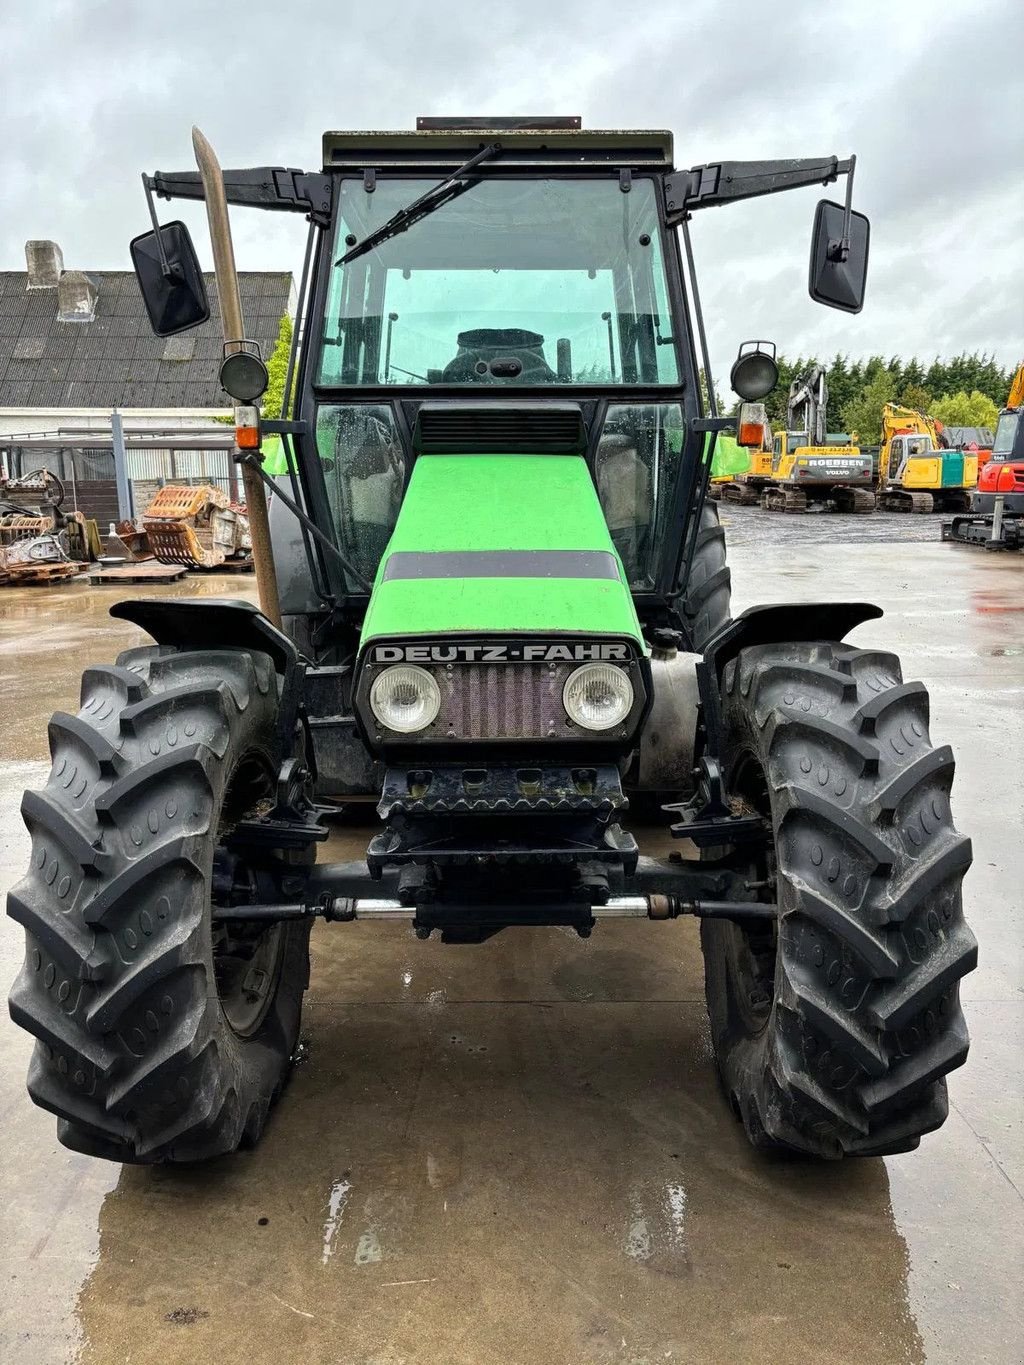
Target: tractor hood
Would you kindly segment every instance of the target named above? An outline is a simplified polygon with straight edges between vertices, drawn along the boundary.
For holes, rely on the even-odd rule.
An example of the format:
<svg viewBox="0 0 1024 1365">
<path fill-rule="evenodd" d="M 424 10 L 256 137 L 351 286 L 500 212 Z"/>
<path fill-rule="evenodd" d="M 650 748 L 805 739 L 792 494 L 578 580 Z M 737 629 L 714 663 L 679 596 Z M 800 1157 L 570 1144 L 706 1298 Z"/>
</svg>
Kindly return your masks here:
<svg viewBox="0 0 1024 1365">
<path fill-rule="evenodd" d="M 640 628 L 622 565 L 614 548 L 588 466 L 581 456 L 500 454 L 470 455 L 424 454 L 416 460 L 394 533 L 379 568 L 363 627 L 361 648 L 375 641 L 429 636 L 604 635 L 632 639 L 643 652 Z"/>
</svg>

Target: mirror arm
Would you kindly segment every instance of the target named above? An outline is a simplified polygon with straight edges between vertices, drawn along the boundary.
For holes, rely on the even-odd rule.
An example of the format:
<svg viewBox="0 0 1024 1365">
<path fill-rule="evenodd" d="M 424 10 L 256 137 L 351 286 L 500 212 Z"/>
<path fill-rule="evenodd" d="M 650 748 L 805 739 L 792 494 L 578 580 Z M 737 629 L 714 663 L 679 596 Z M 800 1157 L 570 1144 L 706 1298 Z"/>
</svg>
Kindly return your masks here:
<svg viewBox="0 0 1024 1365">
<path fill-rule="evenodd" d="M 842 263 L 849 259 L 851 242 L 850 237 L 852 205 L 852 194 L 856 159 L 856 155 L 850 155 L 848 167 L 844 214 L 843 231 L 841 239 L 830 239 L 827 254 L 829 260 Z"/>
<path fill-rule="evenodd" d="M 148 208 L 164 278 L 174 283 L 181 283 L 183 279 L 183 274 L 179 265 L 172 265 L 167 257 L 161 228 L 159 224 L 151 186 L 147 177 L 143 173 L 142 180 Z"/>
<path fill-rule="evenodd" d="M 827 184 L 852 171 L 855 158 L 841 160 L 833 156 L 825 158 L 766 161 L 708 163 L 685 171 L 675 171 L 664 176 L 666 219 L 669 226 L 675 226 L 694 210 L 817 184 Z"/>
<path fill-rule="evenodd" d="M 323 227 L 330 222 L 332 195 L 331 177 L 321 173 L 308 173 L 297 168 L 274 167 L 257 167 L 223 171 L 226 199 L 229 204 L 275 211 L 304 213 L 312 221 Z M 202 200 L 204 193 L 201 176 L 195 172 L 165 173 L 159 171 L 143 178 L 145 186 L 164 199 L 176 198 Z"/>
</svg>

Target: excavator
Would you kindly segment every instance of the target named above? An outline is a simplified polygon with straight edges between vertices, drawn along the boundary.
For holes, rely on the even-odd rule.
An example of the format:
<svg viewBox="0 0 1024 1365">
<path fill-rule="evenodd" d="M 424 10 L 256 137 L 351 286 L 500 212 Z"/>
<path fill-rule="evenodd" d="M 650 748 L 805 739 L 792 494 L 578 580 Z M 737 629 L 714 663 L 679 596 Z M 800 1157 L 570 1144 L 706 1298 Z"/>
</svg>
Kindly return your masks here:
<svg viewBox="0 0 1024 1365">
<path fill-rule="evenodd" d="M 978 545 L 991 550 L 1010 549 L 1024 550 L 1024 361 L 1012 380 L 1006 406 L 1000 412 L 991 457 L 978 476 L 976 491 L 971 496 L 969 514 L 957 516 L 942 526 L 942 540 Z"/>
<path fill-rule="evenodd" d="M 802 512 L 812 505 L 843 512 L 872 512 L 875 506 L 872 459 L 869 454 L 861 451 L 850 435 L 830 433 L 826 430 L 828 392 L 825 367 L 816 364 L 803 374 L 796 376 L 789 388 L 786 429 L 775 433 L 770 482 L 761 490 L 761 507 L 771 511 Z"/>
<path fill-rule="evenodd" d="M 933 511 L 966 512 L 970 506 L 970 493 L 978 479 L 978 452 L 944 448 L 940 425 L 932 418 L 913 409 L 888 402 L 883 408 L 882 443 L 879 454 L 877 499 L 880 510 L 926 514 Z"/>
</svg>

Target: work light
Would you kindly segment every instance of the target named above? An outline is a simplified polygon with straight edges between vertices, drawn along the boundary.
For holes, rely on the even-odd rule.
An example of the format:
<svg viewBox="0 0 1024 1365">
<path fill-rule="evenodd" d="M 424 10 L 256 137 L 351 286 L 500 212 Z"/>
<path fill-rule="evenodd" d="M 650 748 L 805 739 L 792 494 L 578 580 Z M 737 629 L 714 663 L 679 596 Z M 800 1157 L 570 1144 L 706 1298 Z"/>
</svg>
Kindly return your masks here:
<svg viewBox="0 0 1024 1365">
<path fill-rule="evenodd" d="M 585 664 L 574 671 L 566 681 L 563 693 L 563 703 L 570 719 L 583 728 L 598 731 L 612 728 L 626 719 L 633 705 L 634 693 L 629 677 L 620 667 L 602 663 Z"/>
<path fill-rule="evenodd" d="M 375 680 L 370 691 L 370 705 L 374 715 L 381 725 L 392 731 L 403 733 L 412 733 L 426 728 L 437 718 L 441 702 L 440 689 L 431 674 L 422 668 L 411 665 L 398 665 L 385 669 Z"/>
</svg>

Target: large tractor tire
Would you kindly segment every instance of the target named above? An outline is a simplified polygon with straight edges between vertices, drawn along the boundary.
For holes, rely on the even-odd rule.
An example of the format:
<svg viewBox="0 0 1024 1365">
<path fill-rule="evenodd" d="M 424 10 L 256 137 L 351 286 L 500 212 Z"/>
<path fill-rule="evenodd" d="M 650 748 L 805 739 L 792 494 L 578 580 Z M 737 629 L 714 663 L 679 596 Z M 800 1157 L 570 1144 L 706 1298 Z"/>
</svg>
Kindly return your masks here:
<svg viewBox="0 0 1024 1365">
<path fill-rule="evenodd" d="M 965 1061 L 969 1043 L 958 996 L 959 979 L 976 965 L 976 940 L 962 918 L 961 881 L 971 861 L 970 841 L 956 832 L 950 812 L 952 751 L 930 745 L 928 696 L 921 683 L 903 683 L 896 656 L 828 642 L 750 647 L 727 665 L 723 682 L 724 761 L 730 794 L 771 822 L 772 849 L 752 858 L 752 880 L 774 885 L 763 897 L 778 901 L 778 920 L 704 921 L 701 927 L 714 1054 L 725 1090 L 754 1145 L 831 1158 L 904 1152 L 944 1121 L 948 1107 L 945 1074 Z"/>
<path fill-rule="evenodd" d="M 272 759 L 279 683 L 268 657 L 237 650 L 190 652 L 151 647 L 123 652 L 115 666 L 89 668 L 83 676 L 81 708 L 76 716 L 57 713 L 49 726 L 53 767 L 44 790 L 26 793 L 22 811 L 31 835 L 31 869 L 9 895 L 8 912 L 26 928 L 27 958 L 10 996 L 11 1016 L 37 1038 L 27 1084 L 33 1101 L 57 1115 L 59 1141 L 75 1150 L 124 1162 L 198 1161 L 256 1142 L 287 1074 L 298 1035 L 302 996 L 308 980 L 308 921 L 259 926 L 231 921 L 231 933 L 212 922 L 211 895 L 225 875 L 217 845 L 243 817 L 273 805 L 276 776 Z M 313 856 L 303 850 L 283 855 L 286 862 Z"/>
<path fill-rule="evenodd" d="M 702 651 L 707 641 L 719 628 L 730 620 L 731 574 L 727 566 L 725 533 L 720 524 L 718 505 L 706 500 L 702 509 L 701 520 L 690 573 L 683 598 L 682 614 L 690 633 L 693 650 Z"/>
</svg>

